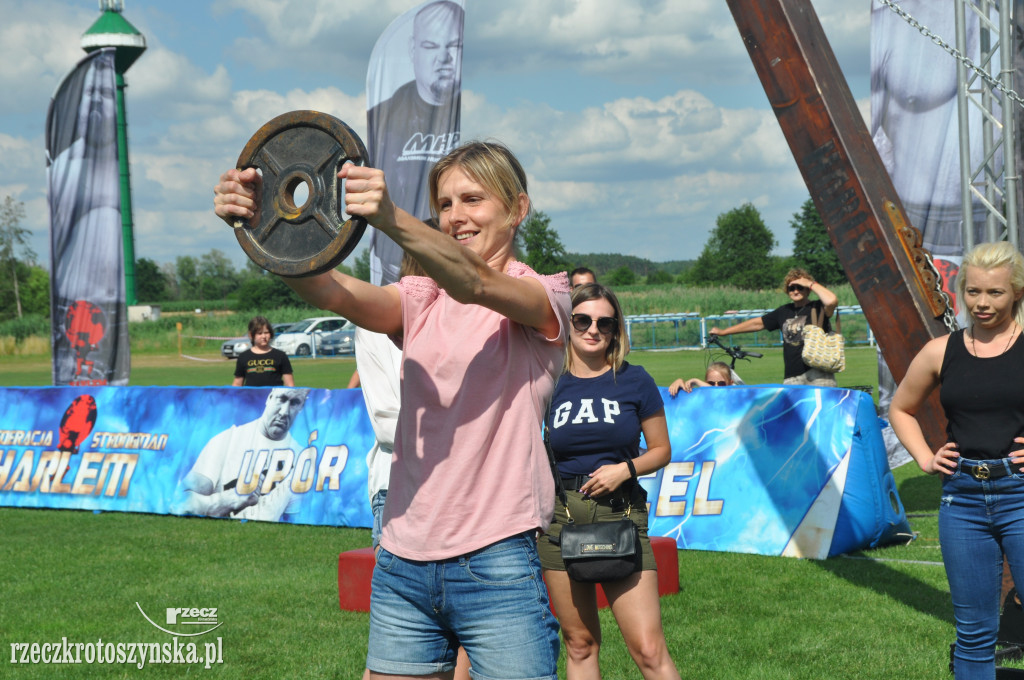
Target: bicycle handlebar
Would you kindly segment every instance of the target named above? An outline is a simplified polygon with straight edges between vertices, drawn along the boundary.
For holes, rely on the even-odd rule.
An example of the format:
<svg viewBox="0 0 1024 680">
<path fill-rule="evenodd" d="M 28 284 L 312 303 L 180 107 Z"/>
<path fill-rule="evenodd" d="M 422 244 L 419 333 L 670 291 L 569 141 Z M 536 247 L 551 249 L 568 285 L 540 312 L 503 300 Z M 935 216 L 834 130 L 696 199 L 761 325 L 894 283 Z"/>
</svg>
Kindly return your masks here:
<svg viewBox="0 0 1024 680">
<path fill-rule="evenodd" d="M 759 358 L 763 357 L 762 353 L 744 351 L 738 346 L 725 346 L 721 342 L 716 334 L 709 334 L 706 338 L 706 343 L 710 345 L 715 345 L 735 360 L 740 359 L 747 359 L 748 357 Z"/>
</svg>

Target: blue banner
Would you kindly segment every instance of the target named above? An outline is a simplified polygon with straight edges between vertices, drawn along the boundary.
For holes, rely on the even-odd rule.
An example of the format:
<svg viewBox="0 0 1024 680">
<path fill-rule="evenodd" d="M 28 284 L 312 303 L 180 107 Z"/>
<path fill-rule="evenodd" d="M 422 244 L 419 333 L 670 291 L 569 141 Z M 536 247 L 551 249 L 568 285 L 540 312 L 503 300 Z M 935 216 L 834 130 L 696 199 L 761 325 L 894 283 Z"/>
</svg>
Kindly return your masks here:
<svg viewBox="0 0 1024 680">
<path fill-rule="evenodd" d="M 878 419 L 871 396 L 858 390 L 805 387 L 706 387 L 672 397 L 662 388 L 673 451 L 671 464 L 641 482 L 648 491 L 650 534 L 674 538 L 680 548 L 820 558 L 910 538 L 910 529 L 887 462 Z"/>
<path fill-rule="evenodd" d="M 367 498 L 365 456 L 374 440 L 359 390 L 290 390 L 286 388 L 54 387 L 0 389 L 0 505 L 219 516 L 310 524 L 368 527 L 372 521 Z M 188 487 L 189 475 L 207 480 L 213 488 Z M 299 394 L 303 403 L 278 405 L 282 398 Z M 199 502 L 216 495 L 228 499 L 218 505 Z"/>
<path fill-rule="evenodd" d="M 66 508 L 208 516 L 351 527 L 370 527 L 365 456 L 375 440 L 360 391 L 280 388 L 60 387 L 0 389 L 0 506 Z M 873 401 L 858 390 L 803 387 L 705 387 L 673 398 L 662 388 L 673 451 L 671 464 L 642 480 L 650 505 L 650 534 L 672 537 L 680 548 L 820 558 L 909 538 L 910 530 L 888 466 Z"/>
</svg>

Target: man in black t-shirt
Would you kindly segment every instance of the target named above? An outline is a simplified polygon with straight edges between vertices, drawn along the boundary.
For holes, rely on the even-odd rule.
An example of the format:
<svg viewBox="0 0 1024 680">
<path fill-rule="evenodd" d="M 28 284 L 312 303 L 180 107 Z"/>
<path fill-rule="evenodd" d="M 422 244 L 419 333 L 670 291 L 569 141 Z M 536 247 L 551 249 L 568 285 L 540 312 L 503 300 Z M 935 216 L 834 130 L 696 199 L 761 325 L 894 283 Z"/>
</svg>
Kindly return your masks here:
<svg viewBox="0 0 1024 680">
<path fill-rule="evenodd" d="M 835 375 L 808 367 L 802 360 L 803 339 L 802 330 L 805 324 L 811 323 L 812 312 L 826 333 L 831 330 L 830 319 L 838 303 L 836 295 L 824 286 L 816 281 L 804 269 L 790 269 L 784 280 L 784 288 L 792 301 L 762 316 L 749 319 L 723 329 L 713 327 L 709 332 L 720 336 L 764 330 L 781 330 L 783 339 L 784 377 L 783 383 L 789 385 L 808 385 L 836 387 Z M 821 299 L 811 301 L 809 297 L 812 291 Z"/>
</svg>

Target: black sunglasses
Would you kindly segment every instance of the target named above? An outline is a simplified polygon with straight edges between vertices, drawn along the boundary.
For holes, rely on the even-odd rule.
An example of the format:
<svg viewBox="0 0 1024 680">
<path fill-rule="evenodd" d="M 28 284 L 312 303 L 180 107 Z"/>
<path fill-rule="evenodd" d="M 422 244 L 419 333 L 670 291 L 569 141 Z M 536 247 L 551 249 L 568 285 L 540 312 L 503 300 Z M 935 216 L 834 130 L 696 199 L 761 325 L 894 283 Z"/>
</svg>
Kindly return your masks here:
<svg viewBox="0 0 1024 680">
<path fill-rule="evenodd" d="M 572 314 L 571 320 L 573 327 L 579 332 L 585 332 L 590 329 L 594 321 L 590 315 L 580 313 Z M 603 334 L 611 334 L 617 329 L 618 325 L 617 319 L 610 317 L 599 317 L 596 321 L 598 331 Z"/>
<path fill-rule="evenodd" d="M 798 284 L 790 284 L 787 289 L 788 292 L 794 292 L 799 291 L 806 290 L 806 287 Z"/>
<path fill-rule="evenodd" d="M 708 381 L 708 385 L 711 386 L 726 386 L 729 384 L 725 381 Z"/>
</svg>

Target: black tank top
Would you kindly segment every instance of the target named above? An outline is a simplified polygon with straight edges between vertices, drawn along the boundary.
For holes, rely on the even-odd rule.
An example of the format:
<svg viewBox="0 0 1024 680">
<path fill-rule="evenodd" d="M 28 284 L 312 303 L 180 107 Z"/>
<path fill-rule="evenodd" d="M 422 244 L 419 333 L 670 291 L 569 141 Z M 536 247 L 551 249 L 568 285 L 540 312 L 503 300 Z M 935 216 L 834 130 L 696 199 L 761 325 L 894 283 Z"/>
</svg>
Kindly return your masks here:
<svg viewBox="0 0 1024 680">
<path fill-rule="evenodd" d="M 940 398 L 947 420 L 947 438 L 958 445 L 958 451 L 963 458 L 974 460 L 1006 458 L 1011 450 L 1024 448 L 1013 441 L 1016 436 L 1024 436 L 1024 342 L 1019 335 L 1009 349 L 999 356 L 987 358 L 978 358 L 967 352 L 965 331 L 961 330 L 951 334 L 948 339 L 939 376 L 941 384 Z"/>
</svg>

